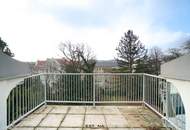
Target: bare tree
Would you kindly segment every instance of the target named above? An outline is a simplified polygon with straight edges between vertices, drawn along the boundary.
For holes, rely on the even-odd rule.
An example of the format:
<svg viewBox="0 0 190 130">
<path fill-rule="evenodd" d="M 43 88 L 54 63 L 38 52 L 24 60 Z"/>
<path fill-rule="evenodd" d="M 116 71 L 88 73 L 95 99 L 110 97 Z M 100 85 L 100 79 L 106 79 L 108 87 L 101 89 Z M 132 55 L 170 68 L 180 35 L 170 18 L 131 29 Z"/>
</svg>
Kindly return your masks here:
<svg viewBox="0 0 190 130">
<path fill-rule="evenodd" d="M 183 49 L 186 53 L 190 53 L 190 39 L 188 40 L 184 43 L 184 44 L 182 48 L 183 48 Z"/>
<path fill-rule="evenodd" d="M 164 55 L 161 49 L 161 48 L 158 47 L 154 47 L 150 49 L 149 59 L 149 63 L 151 67 L 152 74 L 154 74 L 159 75 L 160 73 L 160 67 L 162 62 L 163 56 Z"/>
<path fill-rule="evenodd" d="M 170 48 L 169 50 L 168 48 L 167 55 L 166 53 L 163 59 L 164 62 L 168 62 L 169 61 L 177 58 L 183 55 L 181 48 Z"/>
<path fill-rule="evenodd" d="M 69 40 L 68 42 L 62 43 L 61 43 L 59 48 L 63 55 L 63 57 L 65 60 L 64 64 L 64 68 L 66 72 L 74 73 L 78 73 L 82 72 L 89 73 L 93 72 L 96 62 L 95 57 L 93 53 L 89 47 L 84 45 L 85 44 L 72 44 Z"/>
<path fill-rule="evenodd" d="M 79 44 L 77 50 L 77 52 L 79 56 L 81 59 L 81 67 L 82 71 L 87 72 L 85 73 L 89 73 L 93 72 L 94 68 L 95 68 L 96 62 L 94 54 L 93 54 L 91 49 L 83 44 Z"/>
</svg>

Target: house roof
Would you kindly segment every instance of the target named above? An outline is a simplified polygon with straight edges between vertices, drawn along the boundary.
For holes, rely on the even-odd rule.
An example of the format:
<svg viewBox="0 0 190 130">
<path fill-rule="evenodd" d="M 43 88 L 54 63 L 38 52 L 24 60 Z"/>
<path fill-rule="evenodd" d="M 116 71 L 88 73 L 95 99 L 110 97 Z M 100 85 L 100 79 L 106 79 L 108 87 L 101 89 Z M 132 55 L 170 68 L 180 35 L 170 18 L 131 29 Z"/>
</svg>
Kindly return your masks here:
<svg viewBox="0 0 190 130">
<path fill-rule="evenodd" d="M 98 60 L 96 64 L 96 67 L 118 67 L 117 62 L 114 60 Z"/>
<path fill-rule="evenodd" d="M 31 70 L 29 64 L 28 64 L 24 62 L 22 62 L 12 58 L 13 57 L 8 56 L 1 51 L 0 52 L 0 79 L 4 79 L 12 77 L 23 76 L 27 75 L 31 73 Z"/>
<path fill-rule="evenodd" d="M 47 63 L 47 60 L 49 60 L 49 59 L 46 60 L 37 60 L 36 65 L 34 66 L 39 67 L 45 67 Z M 56 61 L 60 64 L 64 64 L 65 60 L 63 58 L 59 59 L 55 59 L 54 58 L 50 59 L 51 61 L 52 59 Z"/>
<path fill-rule="evenodd" d="M 190 82 L 190 53 L 188 54 L 187 54 L 176 59 L 170 61 L 161 65 L 161 74 L 162 76 L 174 79 L 187 80 L 189 80 Z"/>
</svg>

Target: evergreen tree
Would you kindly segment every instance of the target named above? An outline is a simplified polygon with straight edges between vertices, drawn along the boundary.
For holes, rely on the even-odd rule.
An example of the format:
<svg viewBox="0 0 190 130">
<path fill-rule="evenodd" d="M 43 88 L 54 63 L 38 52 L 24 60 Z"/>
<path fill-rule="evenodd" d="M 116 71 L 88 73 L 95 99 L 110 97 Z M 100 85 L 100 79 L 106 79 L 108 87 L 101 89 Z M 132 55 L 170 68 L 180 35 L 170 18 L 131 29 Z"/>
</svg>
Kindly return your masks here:
<svg viewBox="0 0 190 130">
<path fill-rule="evenodd" d="M 117 48 L 116 47 L 117 53 L 117 59 L 116 57 L 117 62 L 120 67 L 126 67 L 129 73 L 135 72 L 135 66 L 136 66 L 138 61 L 144 58 L 147 52 L 147 51 L 144 46 L 136 35 L 134 35 L 132 30 L 130 30 L 126 33 L 124 33 L 124 35 L 121 39 Z"/>
</svg>

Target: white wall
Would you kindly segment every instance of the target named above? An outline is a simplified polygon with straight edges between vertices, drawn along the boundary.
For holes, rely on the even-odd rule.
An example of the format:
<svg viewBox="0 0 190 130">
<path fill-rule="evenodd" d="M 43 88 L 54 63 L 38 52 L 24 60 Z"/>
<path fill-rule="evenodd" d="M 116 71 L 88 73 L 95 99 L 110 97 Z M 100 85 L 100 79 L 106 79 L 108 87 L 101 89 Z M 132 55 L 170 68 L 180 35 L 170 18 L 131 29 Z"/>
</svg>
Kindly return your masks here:
<svg viewBox="0 0 190 130">
<path fill-rule="evenodd" d="M 16 87 L 17 84 L 25 78 L 17 78 L 15 79 L 9 79 L 1 81 L 0 82 L 0 130 L 6 130 L 7 126 L 6 124 L 7 122 L 6 123 L 7 118 L 6 120 L 7 116 L 6 105 L 7 98 L 9 94 L 12 89 L 12 88 Z"/>
<path fill-rule="evenodd" d="M 185 108 L 186 120 L 186 130 L 189 130 L 190 126 L 190 81 L 185 81 L 172 79 L 168 79 L 166 80 L 172 83 L 172 85 L 173 85 L 177 88 L 180 94 Z"/>
<path fill-rule="evenodd" d="M 186 80 L 190 81 L 190 54 L 188 54 L 183 56 L 182 56 L 176 59 L 170 61 L 161 65 L 161 76 L 162 76 L 175 79 Z"/>
</svg>

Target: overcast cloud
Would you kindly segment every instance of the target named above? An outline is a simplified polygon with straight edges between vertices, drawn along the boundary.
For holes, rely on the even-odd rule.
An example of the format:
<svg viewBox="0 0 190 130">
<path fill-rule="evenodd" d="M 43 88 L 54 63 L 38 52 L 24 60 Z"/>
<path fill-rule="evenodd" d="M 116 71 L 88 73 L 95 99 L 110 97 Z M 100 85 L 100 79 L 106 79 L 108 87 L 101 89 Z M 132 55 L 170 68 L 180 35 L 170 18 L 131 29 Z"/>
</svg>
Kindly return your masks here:
<svg viewBox="0 0 190 130">
<path fill-rule="evenodd" d="M 190 2 L 184 0 L 179 3 L 169 0 L 161 0 L 157 1 L 151 0 L 0 0 L 0 37 L 7 42 L 10 48 L 15 54 L 15 58 L 24 61 L 34 61 L 54 57 L 61 57 L 58 47 L 59 43 L 69 40 L 76 43 L 79 42 L 87 43 L 92 48 L 98 59 L 112 59 L 116 56 L 115 49 L 123 33 L 130 29 L 134 30 L 134 33 L 138 35 L 141 41 L 149 48 L 153 46 L 158 46 L 164 49 L 178 45 L 180 41 L 189 38 L 190 34 L 188 23 L 190 23 L 190 19 L 188 5 Z"/>
</svg>

